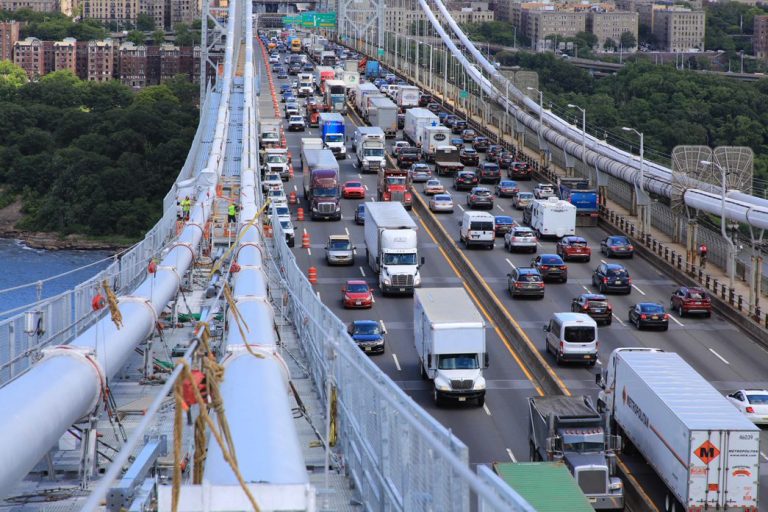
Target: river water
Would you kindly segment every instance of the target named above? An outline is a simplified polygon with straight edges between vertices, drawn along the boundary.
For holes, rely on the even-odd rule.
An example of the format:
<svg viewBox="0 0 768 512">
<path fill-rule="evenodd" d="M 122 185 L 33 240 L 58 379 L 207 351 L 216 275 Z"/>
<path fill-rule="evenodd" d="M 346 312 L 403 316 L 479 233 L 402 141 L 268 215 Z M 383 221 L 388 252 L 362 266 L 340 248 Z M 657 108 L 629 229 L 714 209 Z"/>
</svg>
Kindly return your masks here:
<svg viewBox="0 0 768 512">
<path fill-rule="evenodd" d="M 41 297 L 45 298 L 59 294 L 90 278 L 108 265 L 111 253 L 106 251 L 84 251 L 70 250 L 50 251 L 34 249 L 25 246 L 19 241 L 0 238 L 0 318 L 6 318 L 8 310 L 34 302 L 37 298 L 37 287 L 33 286 L 9 292 L 3 292 L 9 288 L 44 280 Z M 57 279 L 47 280 L 60 274 L 82 268 L 82 269 Z"/>
</svg>

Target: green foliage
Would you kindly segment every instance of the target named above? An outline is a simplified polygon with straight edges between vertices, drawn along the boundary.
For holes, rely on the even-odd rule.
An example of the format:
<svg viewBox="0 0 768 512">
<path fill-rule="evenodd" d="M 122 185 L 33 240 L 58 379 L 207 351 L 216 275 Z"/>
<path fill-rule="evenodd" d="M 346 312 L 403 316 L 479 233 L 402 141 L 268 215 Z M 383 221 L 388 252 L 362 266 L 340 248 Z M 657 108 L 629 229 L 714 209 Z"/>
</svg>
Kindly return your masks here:
<svg viewBox="0 0 768 512">
<path fill-rule="evenodd" d="M 129 33 L 126 38 L 128 41 L 132 42 L 137 45 L 142 45 L 145 43 L 146 37 L 144 33 L 138 30 L 134 30 Z"/>
<path fill-rule="evenodd" d="M 165 40 L 165 33 L 162 29 L 158 29 L 153 31 L 152 36 L 153 43 L 158 46 L 163 44 Z"/>
<path fill-rule="evenodd" d="M 155 29 L 155 23 L 154 18 L 150 15 L 146 13 L 138 13 L 136 21 L 136 29 L 140 31 L 151 31 Z"/>
<path fill-rule="evenodd" d="M 23 85 L 28 82 L 26 72 L 20 67 L 9 61 L 5 60 L 0 62 L 0 101 L 14 101 L 17 96 L 19 88 Z"/>
<path fill-rule="evenodd" d="M 78 22 L 74 22 L 71 18 L 61 13 L 51 12 L 37 12 L 27 9 L 22 9 L 15 11 L 0 11 L 0 19 L 7 20 L 16 20 L 26 22 L 21 28 L 21 37 L 36 37 L 42 40 L 60 40 L 66 37 L 73 37 L 79 40 L 104 39 L 107 35 L 106 29 L 97 21 L 89 19 Z"/>
<path fill-rule="evenodd" d="M 620 43 L 623 48 L 628 50 L 633 48 L 637 46 L 637 40 L 633 33 L 629 31 L 626 31 L 621 34 L 620 39 Z"/>
<path fill-rule="evenodd" d="M 190 30 L 189 24 L 179 23 L 173 26 L 176 37 L 176 45 L 181 46 L 193 46 L 200 43 L 200 30 Z"/>
<path fill-rule="evenodd" d="M 462 26 L 465 32 L 472 41 L 489 42 L 487 43 L 502 45 L 511 47 L 515 46 L 520 47 L 525 47 L 530 46 L 530 41 L 510 23 L 499 21 L 493 21 L 491 22 L 475 23 L 467 24 Z"/>
<path fill-rule="evenodd" d="M 25 216 L 20 225 L 24 229 L 85 234 L 91 236 L 139 238 L 161 214 L 161 201 L 184 163 L 197 123 L 195 96 L 177 79 L 166 85 L 148 88 L 135 95 L 126 87 L 116 82 L 82 82 L 69 72 L 57 72 L 46 76 L 36 83 L 27 83 L 18 87 L 18 95 L 13 102 L 0 102 L 0 185 L 3 191 L 0 202 L 20 195 Z"/>
<path fill-rule="evenodd" d="M 617 48 L 618 48 L 618 44 L 611 38 L 606 38 L 606 39 L 603 44 L 603 49 L 607 51 L 613 50 Z"/>
<path fill-rule="evenodd" d="M 721 3 L 712 3 L 707 7 L 705 39 L 705 47 L 709 50 L 723 50 L 730 54 L 741 51 L 752 53 L 752 36 L 754 25 L 754 16 L 768 13 L 764 8 L 735 2 Z"/>
</svg>

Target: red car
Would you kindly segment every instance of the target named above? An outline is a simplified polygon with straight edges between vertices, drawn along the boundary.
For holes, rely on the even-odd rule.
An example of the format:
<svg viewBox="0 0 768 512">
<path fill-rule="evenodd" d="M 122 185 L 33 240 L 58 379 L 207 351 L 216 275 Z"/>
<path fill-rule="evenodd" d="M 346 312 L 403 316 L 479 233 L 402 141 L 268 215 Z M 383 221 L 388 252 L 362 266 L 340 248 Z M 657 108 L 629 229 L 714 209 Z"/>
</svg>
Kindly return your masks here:
<svg viewBox="0 0 768 512">
<path fill-rule="evenodd" d="M 342 197 L 348 199 L 365 199 L 365 190 L 364 186 L 361 182 L 357 181 L 348 181 L 343 184 L 342 189 Z"/>
<path fill-rule="evenodd" d="M 707 317 L 711 317 L 712 306 L 711 299 L 705 289 L 694 287 L 683 287 L 678 288 L 671 297 L 670 302 L 670 310 L 677 311 L 679 316 L 682 317 L 686 314 L 702 313 Z"/>
<path fill-rule="evenodd" d="M 348 280 L 346 284 L 342 288 L 342 300 L 345 308 L 371 308 L 373 304 L 373 295 L 369 286 L 365 281 L 359 280 Z"/>
<path fill-rule="evenodd" d="M 558 243 L 556 249 L 557 254 L 565 261 L 576 259 L 580 259 L 588 262 L 591 258 L 591 249 L 588 245 L 586 239 L 578 236 L 565 236 Z"/>
</svg>

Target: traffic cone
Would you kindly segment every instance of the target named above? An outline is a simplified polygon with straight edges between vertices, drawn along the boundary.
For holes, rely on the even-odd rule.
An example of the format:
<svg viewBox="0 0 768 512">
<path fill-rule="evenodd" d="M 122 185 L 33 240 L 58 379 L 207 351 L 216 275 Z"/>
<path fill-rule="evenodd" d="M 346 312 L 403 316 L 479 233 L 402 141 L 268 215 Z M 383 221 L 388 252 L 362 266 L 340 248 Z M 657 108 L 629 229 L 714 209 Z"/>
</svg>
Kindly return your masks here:
<svg viewBox="0 0 768 512">
<path fill-rule="evenodd" d="M 289 178 L 292 179 L 294 178 L 294 169 L 292 165 L 290 165 L 289 168 Z"/>
<path fill-rule="evenodd" d="M 311 284 L 316 284 L 318 279 L 317 276 L 317 271 L 316 267 L 313 266 L 308 268 L 308 279 Z"/>
<path fill-rule="evenodd" d="M 310 248 L 310 237 L 309 233 L 305 231 L 302 237 L 302 248 Z"/>
<path fill-rule="evenodd" d="M 297 213 L 297 221 L 304 221 L 304 209 L 302 208 L 298 208 Z"/>
<path fill-rule="evenodd" d="M 297 202 L 296 192 L 295 191 L 291 191 L 289 194 L 289 204 L 296 204 Z"/>
</svg>

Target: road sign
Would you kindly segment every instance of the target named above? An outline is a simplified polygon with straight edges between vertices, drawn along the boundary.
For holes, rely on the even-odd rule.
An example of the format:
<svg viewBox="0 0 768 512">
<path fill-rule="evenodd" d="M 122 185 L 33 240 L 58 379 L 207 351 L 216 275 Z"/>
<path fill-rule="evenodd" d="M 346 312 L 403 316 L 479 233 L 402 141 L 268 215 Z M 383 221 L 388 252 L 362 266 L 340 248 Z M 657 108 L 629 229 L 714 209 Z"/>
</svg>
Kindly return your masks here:
<svg viewBox="0 0 768 512">
<path fill-rule="evenodd" d="M 385 52 L 383 48 L 379 48 L 377 52 L 379 57 L 383 56 Z"/>
<path fill-rule="evenodd" d="M 469 95 L 468 91 L 465 90 L 461 90 L 459 94 L 460 99 L 467 99 Z"/>
<path fill-rule="evenodd" d="M 305 28 L 335 28 L 337 25 L 337 16 L 336 12 L 319 13 L 314 11 L 301 12 L 300 21 L 301 25 Z"/>
<path fill-rule="evenodd" d="M 285 16 L 283 19 L 283 24 L 284 26 L 291 25 L 299 25 L 301 22 L 301 18 L 297 16 Z"/>
</svg>

